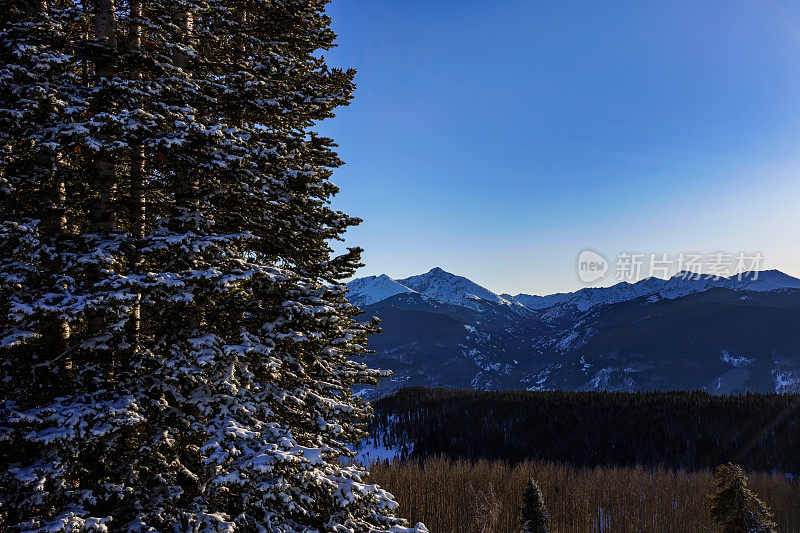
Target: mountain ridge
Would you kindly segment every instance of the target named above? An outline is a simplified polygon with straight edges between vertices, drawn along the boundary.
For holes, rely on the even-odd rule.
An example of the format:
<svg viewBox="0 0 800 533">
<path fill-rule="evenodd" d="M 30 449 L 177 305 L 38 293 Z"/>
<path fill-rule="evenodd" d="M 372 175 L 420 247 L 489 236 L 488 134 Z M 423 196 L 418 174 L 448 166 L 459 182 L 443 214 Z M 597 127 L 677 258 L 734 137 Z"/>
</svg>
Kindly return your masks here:
<svg viewBox="0 0 800 533">
<path fill-rule="evenodd" d="M 476 307 L 476 299 L 513 307 L 523 307 L 530 310 L 541 310 L 564 304 L 576 307 L 580 311 L 585 311 L 597 305 L 628 301 L 644 296 L 656 295 L 669 299 L 705 291 L 715 287 L 762 292 L 785 289 L 800 289 L 800 280 L 778 270 L 751 271 L 727 277 L 700 275 L 686 271 L 680 272 L 669 278 L 648 277 L 633 283 L 624 281 L 608 287 L 587 287 L 571 292 L 564 292 L 541 296 L 522 293 L 515 295 L 506 293 L 498 294 L 464 277 L 446 271 L 439 267 L 435 267 L 425 273 L 400 279 L 394 279 L 385 274 L 353 279 L 348 285 L 351 302 L 360 306 L 373 304 L 400 293 L 416 292 L 446 303 L 470 307 Z"/>
<path fill-rule="evenodd" d="M 556 295 L 546 306 L 540 299 L 527 307 L 508 295 L 498 295 L 466 279 L 437 268 L 418 276 L 394 280 L 386 276 L 374 276 L 351 281 L 351 299 L 365 311 L 359 319 L 377 316 L 382 320 L 383 333 L 370 337 L 370 348 L 376 351 L 372 364 L 395 372 L 376 389 L 364 388 L 355 391 L 369 398 L 380 397 L 399 388 L 412 385 L 483 389 L 639 390 L 700 389 L 719 394 L 747 392 L 800 392 L 800 329 L 792 326 L 800 322 L 800 280 L 775 270 L 725 278 L 673 276 L 667 279 L 649 278 L 633 284 L 624 283 L 604 288 L 588 288 Z"/>
</svg>

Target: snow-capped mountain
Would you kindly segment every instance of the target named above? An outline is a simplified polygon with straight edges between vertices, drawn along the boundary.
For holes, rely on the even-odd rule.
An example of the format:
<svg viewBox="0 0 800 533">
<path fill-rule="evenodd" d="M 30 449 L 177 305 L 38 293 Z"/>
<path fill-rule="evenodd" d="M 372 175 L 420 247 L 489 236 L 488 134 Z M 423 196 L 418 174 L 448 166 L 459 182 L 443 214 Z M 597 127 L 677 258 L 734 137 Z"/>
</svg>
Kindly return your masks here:
<svg viewBox="0 0 800 533">
<path fill-rule="evenodd" d="M 549 314 L 552 316 L 574 309 L 583 312 L 597 305 L 605 305 L 633 300 L 645 296 L 672 299 L 708 290 L 715 287 L 733 290 L 747 290 L 757 292 L 765 292 L 784 289 L 800 289 L 800 280 L 776 270 L 749 272 L 725 278 L 681 272 L 668 279 L 650 277 L 632 284 L 624 282 L 608 287 L 582 289 L 572 293 L 562 293 L 546 296 L 535 296 L 524 294 L 513 296 L 514 300 L 533 309 L 546 309 L 556 306 L 560 307 Z"/>
<path fill-rule="evenodd" d="M 570 298 L 575 293 L 559 293 L 543 296 L 524 294 L 522 293 L 515 296 L 508 294 L 501 295 L 506 299 L 513 300 L 530 309 L 542 309 L 550 307 Z"/>
<path fill-rule="evenodd" d="M 437 300 L 450 304 L 471 307 L 475 306 L 478 301 L 483 300 L 502 305 L 520 305 L 515 302 L 506 299 L 464 277 L 455 275 L 445 271 L 439 267 L 435 267 L 426 273 L 398 280 L 403 285 Z"/>
<path fill-rule="evenodd" d="M 354 305 L 361 306 L 369 305 L 378 302 L 395 295 L 415 291 L 384 274 L 381 275 L 359 278 L 348 283 L 349 295 L 349 299 Z"/>
<path fill-rule="evenodd" d="M 764 271 L 748 273 L 740 278 L 736 276 L 729 278 L 729 288 L 736 290 L 746 290 L 760 292 L 767 292 L 777 290 L 790 288 L 795 289 L 800 288 L 800 279 L 795 278 L 777 270 L 768 270 Z"/>
<path fill-rule="evenodd" d="M 479 307 L 483 301 L 507 306 L 522 307 L 522 305 L 512 299 L 506 299 L 464 277 L 459 276 L 449 273 L 437 266 L 426 273 L 402 279 L 395 280 L 384 274 L 356 279 L 348 283 L 350 301 L 356 305 L 363 306 L 372 304 L 398 294 L 415 292 L 444 303 L 473 308 Z"/>
<path fill-rule="evenodd" d="M 409 384 L 484 389 L 596 389 L 619 390 L 703 389 L 718 393 L 750 391 L 800 392 L 800 291 L 800 280 L 777 271 L 764 271 L 731 278 L 696 277 L 680 274 L 669 279 L 649 278 L 633 284 L 626 283 L 547 296 L 497 294 L 467 279 L 435 268 L 425 274 L 394 280 L 385 275 L 353 280 L 349 285 L 351 301 L 365 309 L 364 317 L 380 316 L 384 332 L 370 340 L 375 366 L 394 370 L 394 375 L 377 388 L 358 391 L 368 397 L 377 397 Z"/>
<path fill-rule="evenodd" d="M 725 278 L 681 272 L 668 279 L 650 277 L 634 283 L 622 282 L 609 287 L 589 287 L 570 293 L 559 293 L 542 296 L 521 293 L 513 296 L 509 294 L 499 295 L 464 277 L 456 275 L 435 267 L 426 273 L 396 280 L 384 275 L 358 278 L 348 283 L 351 301 L 358 306 L 370 305 L 400 293 L 416 292 L 445 303 L 474 308 L 482 301 L 514 307 L 524 307 L 531 310 L 544 310 L 559 306 L 548 315 L 555 316 L 561 313 L 575 310 L 583 312 L 595 306 L 629 301 L 645 296 L 672 299 L 716 288 L 762 292 L 786 289 L 800 289 L 800 280 L 777 270 L 750 272 Z"/>
</svg>

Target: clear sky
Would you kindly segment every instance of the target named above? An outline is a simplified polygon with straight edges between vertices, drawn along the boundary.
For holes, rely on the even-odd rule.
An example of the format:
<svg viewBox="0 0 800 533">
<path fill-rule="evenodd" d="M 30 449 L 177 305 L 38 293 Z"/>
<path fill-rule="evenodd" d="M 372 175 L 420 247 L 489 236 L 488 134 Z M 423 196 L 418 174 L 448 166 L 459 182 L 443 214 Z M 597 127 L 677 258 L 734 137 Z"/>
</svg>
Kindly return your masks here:
<svg viewBox="0 0 800 533">
<path fill-rule="evenodd" d="M 764 266 L 800 276 L 800 6 L 783 1 L 660 1 L 600 2 L 508 0 L 336 0 L 328 7 L 340 46 L 326 55 L 332 65 L 358 69 L 356 100 L 319 128 L 337 141 L 346 164 L 333 175 L 341 191 L 333 206 L 365 220 L 361 226 L 350 231 L 347 244 L 365 247 L 363 275 L 385 273 L 396 278 L 424 272 L 437 265 L 499 292 L 542 294 L 581 288 L 574 264 L 580 251 L 589 247 L 611 258 L 620 252 L 763 252 Z"/>
</svg>

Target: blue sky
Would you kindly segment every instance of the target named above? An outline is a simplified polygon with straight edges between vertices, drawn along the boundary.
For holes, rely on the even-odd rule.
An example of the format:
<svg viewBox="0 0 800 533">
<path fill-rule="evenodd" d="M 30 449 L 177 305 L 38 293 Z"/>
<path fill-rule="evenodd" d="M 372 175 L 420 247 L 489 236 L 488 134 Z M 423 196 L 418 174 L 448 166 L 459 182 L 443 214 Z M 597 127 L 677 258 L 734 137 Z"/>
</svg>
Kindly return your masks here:
<svg viewBox="0 0 800 533">
<path fill-rule="evenodd" d="M 800 7 L 778 2 L 649 2 L 336 0 L 328 7 L 340 46 L 326 55 L 330 64 L 358 69 L 356 100 L 319 128 L 335 139 L 347 164 L 333 175 L 341 190 L 333 206 L 365 220 L 348 234 L 347 244 L 365 247 L 363 275 L 385 273 L 399 278 L 440 266 L 499 292 L 548 293 L 581 288 L 574 265 L 580 251 L 589 247 L 611 258 L 621 252 L 762 252 L 764 266 L 800 276 Z"/>
</svg>

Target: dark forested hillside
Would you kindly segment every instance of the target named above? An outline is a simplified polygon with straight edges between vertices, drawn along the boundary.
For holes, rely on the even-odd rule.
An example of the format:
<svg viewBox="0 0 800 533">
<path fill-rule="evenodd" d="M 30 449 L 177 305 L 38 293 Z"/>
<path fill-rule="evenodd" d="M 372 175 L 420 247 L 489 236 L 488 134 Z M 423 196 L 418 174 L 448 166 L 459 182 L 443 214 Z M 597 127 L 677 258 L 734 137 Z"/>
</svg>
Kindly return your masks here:
<svg viewBox="0 0 800 533">
<path fill-rule="evenodd" d="M 563 462 L 579 466 L 613 465 L 620 466 L 638 465 L 696 469 L 709 468 L 728 461 L 736 462 L 751 470 L 797 473 L 800 469 L 800 395 L 752 394 L 737 396 L 716 396 L 701 392 L 659 392 L 637 393 L 542 391 L 475 391 L 417 388 L 408 388 L 376 401 L 371 432 L 381 444 L 400 450 L 403 455 L 418 458 L 441 454 L 454 458 L 499 459 L 514 462 L 530 459 Z"/>
<path fill-rule="evenodd" d="M 584 289 L 573 294 L 570 300 L 545 308 L 533 309 L 483 298 L 471 299 L 456 290 L 441 296 L 453 284 L 472 283 L 449 273 L 442 282 L 435 269 L 424 276 L 441 282 L 427 293 L 405 292 L 391 294 L 401 286 L 387 277 L 384 283 L 368 277 L 351 283 L 352 298 L 363 303 L 362 321 L 377 315 L 381 320 L 382 333 L 370 337 L 369 346 L 376 351 L 372 364 L 393 371 L 395 376 L 376 387 L 363 387 L 357 392 L 372 400 L 405 387 L 417 386 L 491 390 L 584 390 L 633 391 L 704 390 L 715 394 L 770 393 L 800 393 L 800 359 L 795 348 L 800 344 L 800 331 L 793 325 L 800 322 L 800 281 L 778 272 L 759 273 L 762 291 L 730 285 L 715 287 L 712 280 L 652 279 L 600 289 Z M 375 285 L 373 296 L 367 292 L 367 281 Z"/>
</svg>

